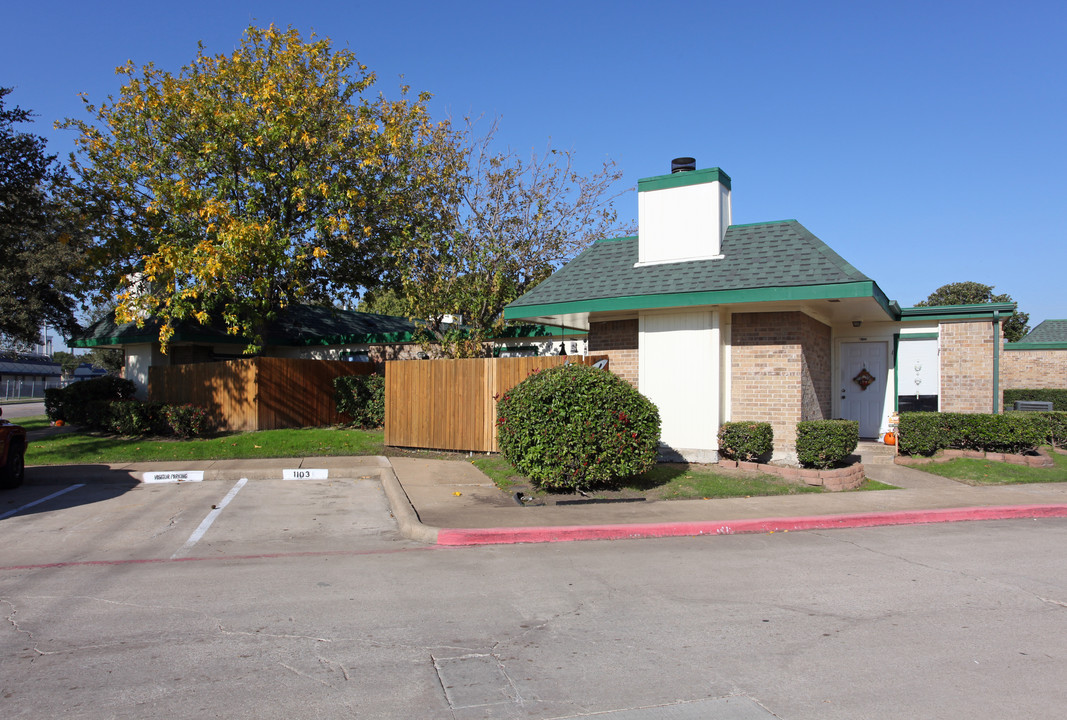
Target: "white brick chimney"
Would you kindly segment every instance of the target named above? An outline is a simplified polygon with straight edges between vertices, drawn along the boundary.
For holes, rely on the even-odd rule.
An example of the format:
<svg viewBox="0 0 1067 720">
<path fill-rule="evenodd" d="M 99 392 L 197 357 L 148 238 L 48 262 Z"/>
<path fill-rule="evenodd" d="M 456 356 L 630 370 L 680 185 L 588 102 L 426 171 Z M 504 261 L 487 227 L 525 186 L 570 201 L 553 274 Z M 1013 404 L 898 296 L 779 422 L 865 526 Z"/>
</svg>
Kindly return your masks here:
<svg viewBox="0 0 1067 720">
<path fill-rule="evenodd" d="M 722 258 L 721 250 L 723 237 L 731 222 L 731 178 L 719 168 L 696 170 L 693 158 L 678 158 L 672 161 L 672 174 L 642 179 L 638 181 L 639 225 L 639 258 L 635 267 L 659 264 Z"/>
</svg>

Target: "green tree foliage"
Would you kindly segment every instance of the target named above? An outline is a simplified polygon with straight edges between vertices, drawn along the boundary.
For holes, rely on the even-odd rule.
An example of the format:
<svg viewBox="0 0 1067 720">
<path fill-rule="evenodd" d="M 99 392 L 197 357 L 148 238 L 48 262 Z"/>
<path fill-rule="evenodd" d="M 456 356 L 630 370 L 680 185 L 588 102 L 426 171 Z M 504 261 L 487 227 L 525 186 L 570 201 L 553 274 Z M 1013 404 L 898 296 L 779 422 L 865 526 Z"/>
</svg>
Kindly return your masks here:
<svg viewBox="0 0 1067 720">
<path fill-rule="evenodd" d="M 60 365 L 64 375 L 72 375 L 75 369 L 81 364 L 82 360 L 78 357 L 69 352 L 63 351 L 54 351 L 52 359 Z"/>
<path fill-rule="evenodd" d="M 32 113 L 17 106 L 11 108 L 5 107 L 5 98 L 13 90 L 0 87 L 0 256 L 3 262 L 3 271 L 0 275 L 0 333 L 14 343 L 33 344 L 39 341 L 40 327 L 46 323 L 67 332 L 76 328 L 74 312 L 76 303 L 72 296 L 82 237 L 76 217 L 65 200 L 69 177 L 45 150 L 45 140 L 38 136 L 16 131 L 16 125 L 28 121 Z"/>
<path fill-rule="evenodd" d="M 124 367 L 124 358 L 123 351 L 118 349 L 100 348 L 93 348 L 83 355 L 79 356 L 80 361 L 90 363 L 92 366 L 106 370 L 110 375 L 118 375 Z"/>
<path fill-rule="evenodd" d="M 73 165 L 95 237 L 93 286 L 103 298 L 115 294 L 119 323 L 154 315 L 163 321 L 160 339 L 165 346 L 177 321 L 222 322 L 230 333 L 250 338 L 249 353 L 258 349 L 264 324 L 281 308 L 296 302 L 324 302 L 354 298 L 358 288 L 376 285 L 385 248 L 430 225 L 450 205 L 453 135 L 447 124 L 432 123 L 427 112 L 428 93 L 409 98 L 406 86 L 397 101 L 372 92 L 376 77 L 347 50 L 334 49 L 329 40 L 271 27 L 250 27 L 232 54 L 205 55 L 202 45 L 194 61 L 175 75 L 148 64 L 139 69 L 131 63 L 117 69 L 125 83 L 117 96 L 98 106 L 85 102 L 91 121 L 67 120 L 65 125 L 81 132 Z"/>
<path fill-rule="evenodd" d="M 994 303 L 1013 303 L 1013 299 L 1007 294 L 993 294 L 994 287 L 976 282 L 967 281 L 943 285 L 932 293 L 924 301 L 917 303 L 917 306 L 935 306 Z M 1005 339 L 1010 342 L 1018 341 L 1029 332 L 1029 314 L 1016 311 L 1002 322 L 1002 329 Z"/>
<path fill-rule="evenodd" d="M 400 317 L 412 317 L 407 301 L 392 288 L 383 287 L 363 294 L 355 310 L 361 312 Z"/>
<path fill-rule="evenodd" d="M 623 175 L 613 162 L 606 162 L 599 171 L 583 175 L 575 170 L 573 152 L 550 149 L 545 155 L 533 155 L 528 161 L 512 150 L 494 151 L 495 124 L 484 136 L 476 137 L 469 122 L 463 134 L 463 156 L 455 159 L 459 193 L 444 232 L 418 234 L 407 245 L 397 248 L 394 285 L 399 288 L 411 316 L 424 321 L 427 334 L 449 356 L 478 356 L 488 352 L 484 343 L 503 327 L 502 309 L 553 273 L 595 239 L 608 236 L 618 231 L 614 201 L 621 193 L 614 188 Z M 445 322 L 445 315 L 460 315 L 464 328 Z"/>
</svg>

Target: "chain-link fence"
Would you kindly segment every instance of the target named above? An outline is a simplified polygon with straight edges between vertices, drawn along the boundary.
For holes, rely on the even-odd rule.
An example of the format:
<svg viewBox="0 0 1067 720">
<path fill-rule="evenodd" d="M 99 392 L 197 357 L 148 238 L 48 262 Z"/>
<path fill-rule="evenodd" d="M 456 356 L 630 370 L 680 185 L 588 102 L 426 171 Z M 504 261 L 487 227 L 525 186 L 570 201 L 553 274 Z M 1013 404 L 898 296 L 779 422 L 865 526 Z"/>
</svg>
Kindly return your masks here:
<svg viewBox="0 0 1067 720">
<path fill-rule="evenodd" d="M 0 400 L 33 399 L 43 399 L 45 389 L 62 387 L 68 384 L 60 380 L 39 381 L 6 380 L 0 381 Z"/>
</svg>

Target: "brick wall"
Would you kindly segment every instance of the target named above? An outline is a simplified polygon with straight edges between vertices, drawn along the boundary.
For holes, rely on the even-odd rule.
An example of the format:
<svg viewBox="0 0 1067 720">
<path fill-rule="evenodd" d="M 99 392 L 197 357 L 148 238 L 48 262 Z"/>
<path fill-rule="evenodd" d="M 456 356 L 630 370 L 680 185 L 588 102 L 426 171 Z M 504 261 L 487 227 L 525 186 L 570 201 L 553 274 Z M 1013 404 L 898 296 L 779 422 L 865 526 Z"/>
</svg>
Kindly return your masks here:
<svg viewBox="0 0 1067 720">
<path fill-rule="evenodd" d="M 776 313 L 739 313 L 732 316 L 731 342 L 732 346 L 731 381 L 732 392 L 731 415 L 734 420 L 754 420 L 770 422 L 773 428 L 775 452 L 795 452 L 796 423 L 802 420 L 830 417 L 832 404 L 831 387 L 831 338 L 830 328 L 800 312 L 780 312 Z"/>
<path fill-rule="evenodd" d="M 609 359 L 608 369 L 628 382 L 634 387 L 638 388 L 638 319 L 590 323 L 588 338 L 588 354 L 593 355 L 606 355 Z"/>
<path fill-rule="evenodd" d="M 988 413 L 993 411 L 993 371 L 994 325 L 990 322 L 942 322 L 940 328 L 941 410 L 945 412 Z M 1000 341 L 999 327 L 996 327 L 996 342 Z"/>
<path fill-rule="evenodd" d="M 803 421 L 828 419 L 832 417 L 832 355 L 831 328 L 809 316 L 798 313 L 801 317 L 802 371 L 802 417 Z"/>
<path fill-rule="evenodd" d="M 1001 352 L 1001 388 L 1006 389 L 1067 389 L 1067 349 L 1060 350 L 1014 350 Z"/>
</svg>

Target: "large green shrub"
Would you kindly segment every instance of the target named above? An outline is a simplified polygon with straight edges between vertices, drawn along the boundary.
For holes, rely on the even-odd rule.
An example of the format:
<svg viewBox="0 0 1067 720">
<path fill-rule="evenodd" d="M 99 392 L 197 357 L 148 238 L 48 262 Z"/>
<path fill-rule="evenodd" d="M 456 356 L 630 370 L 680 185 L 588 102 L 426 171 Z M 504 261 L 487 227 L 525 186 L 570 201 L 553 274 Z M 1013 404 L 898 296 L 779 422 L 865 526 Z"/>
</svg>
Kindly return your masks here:
<svg viewBox="0 0 1067 720">
<path fill-rule="evenodd" d="M 1053 411 L 1067 411 L 1067 389 L 1006 389 L 1003 394 L 1005 408 L 1010 410 L 1014 405 L 1014 401 L 1044 401 L 1053 403 Z"/>
<path fill-rule="evenodd" d="M 50 393 L 46 401 L 46 412 L 51 420 L 59 420 L 97 430 L 107 430 L 110 419 L 109 404 L 114 401 L 128 400 L 134 397 L 137 388 L 132 381 L 112 376 L 101 377 L 75 382 L 62 389 Z"/>
<path fill-rule="evenodd" d="M 377 374 L 362 376 L 343 376 L 335 378 L 334 382 L 336 403 L 338 412 L 351 417 L 354 425 L 363 428 L 378 428 L 384 426 L 385 412 L 385 389 L 384 376 Z"/>
<path fill-rule="evenodd" d="M 796 447 L 799 462 L 805 467 L 829 468 L 839 464 L 855 451 L 859 441 L 858 422 L 843 420 L 816 420 L 797 423 L 797 434 Z"/>
<path fill-rule="evenodd" d="M 720 428 L 718 435 L 719 452 L 727 458 L 737 460 L 752 461 L 773 451 L 773 431 L 770 423 L 751 421 L 736 421 L 723 423 Z"/>
<path fill-rule="evenodd" d="M 497 426 L 501 453 L 517 470 L 530 478 L 540 487 L 548 489 L 576 489 L 640 474 L 651 468 L 656 461 L 660 431 L 660 418 L 656 406 L 625 381 L 608 371 L 578 364 L 567 364 L 532 374 L 499 399 Z"/>
</svg>

